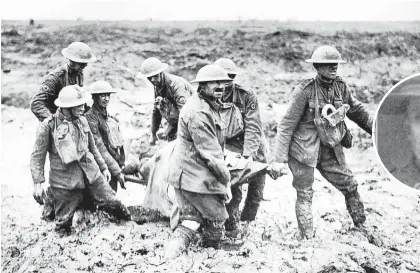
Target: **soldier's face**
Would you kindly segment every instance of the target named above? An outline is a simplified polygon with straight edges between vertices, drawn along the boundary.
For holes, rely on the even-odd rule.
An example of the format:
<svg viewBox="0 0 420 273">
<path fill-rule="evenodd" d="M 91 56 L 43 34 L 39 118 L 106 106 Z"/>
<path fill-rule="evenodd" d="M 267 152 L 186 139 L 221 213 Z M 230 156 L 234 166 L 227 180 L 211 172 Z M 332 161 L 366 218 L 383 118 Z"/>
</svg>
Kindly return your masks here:
<svg viewBox="0 0 420 273">
<path fill-rule="evenodd" d="M 221 99 L 221 98 L 223 95 L 225 89 L 225 85 L 224 82 L 220 81 L 214 81 L 212 82 L 206 82 L 204 85 L 204 90 L 203 90 L 206 95 L 212 97 L 216 99 Z"/>
<path fill-rule="evenodd" d="M 225 88 L 228 89 L 232 88 L 233 84 L 233 81 L 226 81 L 225 84 Z M 231 80 L 235 79 L 236 75 L 234 74 L 228 74 L 229 78 L 233 79 Z"/>
<path fill-rule="evenodd" d="M 409 137 L 412 147 L 414 154 L 417 160 L 420 160 L 420 101 L 419 99 L 415 99 L 410 101 L 408 108 L 408 121 L 409 133 Z"/>
<path fill-rule="evenodd" d="M 85 108 L 84 104 L 78 106 L 72 107 L 69 109 L 73 117 L 78 118 L 82 115 L 83 115 Z"/>
<path fill-rule="evenodd" d="M 70 70 L 71 70 L 77 73 L 81 73 L 83 70 L 87 65 L 87 63 L 81 63 L 75 62 L 70 60 L 69 62 L 69 66 Z"/>
<path fill-rule="evenodd" d="M 110 94 L 108 93 L 104 93 L 102 94 L 98 94 L 96 98 L 96 100 L 99 106 L 102 107 L 106 108 L 108 105 L 110 98 Z"/>
<path fill-rule="evenodd" d="M 162 80 L 162 73 L 159 73 L 159 74 L 146 78 L 155 86 L 159 86 L 161 84 Z"/>
<path fill-rule="evenodd" d="M 326 63 L 324 64 L 316 64 L 316 66 L 317 72 L 320 77 L 324 79 L 331 80 L 335 79 L 337 75 L 338 64 L 336 63 Z"/>
</svg>

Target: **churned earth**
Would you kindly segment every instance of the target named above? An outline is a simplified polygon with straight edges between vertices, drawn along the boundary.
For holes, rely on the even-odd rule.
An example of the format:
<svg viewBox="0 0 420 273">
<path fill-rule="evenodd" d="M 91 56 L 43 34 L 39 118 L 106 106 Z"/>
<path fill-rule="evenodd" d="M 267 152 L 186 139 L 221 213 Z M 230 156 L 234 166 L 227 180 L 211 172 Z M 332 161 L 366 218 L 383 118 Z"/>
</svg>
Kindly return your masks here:
<svg viewBox="0 0 420 273">
<path fill-rule="evenodd" d="M 364 102 L 373 115 L 381 98 L 393 84 L 419 70 L 420 33 L 418 24 L 376 26 L 363 32 L 356 28 L 342 27 L 337 32 L 329 25 L 308 25 L 255 22 L 217 22 L 187 23 L 141 22 L 130 23 L 92 22 L 69 22 L 59 25 L 46 22 L 30 27 L 24 22 L 2 22 L 1 166 L 1 245 L 2 271 L 7 272 L 361 272 L 420 272 L 420 193 L 388 178 L 376 156 L 370 137 L 351 122 L 347 122 L 355 137 L 355 147 L 346 151 L 347 161 L 355 173 L 365 205 L 367 217 L 366 230 L 355 229 L 345 208 L 344 197 L 316 172 L 313 212 L 316 237 L 310 241 L 297 241 L 296 236 L 297 225 L 294 213 L 295 192 L 291 184 L 292 176 L 288 175 L 275 181 L 267 178 L 265 197 L 256 220 L 248 229 L 248 234 L 241 245 L 219 250 L 201 248 L 194 242 L 185 255 L 170 261 L 163 261 L 163 246 L 172 233 L 166 221 L 139 225 L 132 221 L 119 223 L 103 213 L 76 213 L 72 235 L 63 238 L 54 232 L 52 224 L 40 220 L 41 208 L 32 197 L 32 185 L 29 162 L 38 122 L 28 108 L 30 99 L 37 91 L 43 76 L 65 61 L 60 54 L 61 49 L 76 40 L 87 42 L 98 56 L 98 61 L 86 69 L 85 84 L 104 79 L 125 90 L 111 98 L 110 112 L 119 114 L 125 136 L 134 134 L 128 126 L 136 109 L 139 136 L 148 131 L 153 92 L 149 84 L 135 76 L 143 59 L 155 55 L 170 64 L 170 71 L 192 80 L 200 67 L 221 57 L 231 57 L 238 65 L 241 73 L 238 77 L 239 82 L 256 90 L 260 98 L 265 131 L 272 145 L 275 132 L 275 125 L 284 113 L 288 94 L 299 80 L 314 76 L 311 66 L 303 62 L 317 46 L 327 43 L 335 45 L 349 62 L 338 71 L 347 81 L 357 98 Z M 143 198 L 144 186 L 127 182 L 127 190 L 119 190 L 118 195 L 127 206 L 140 206 Z"/>
</svg>

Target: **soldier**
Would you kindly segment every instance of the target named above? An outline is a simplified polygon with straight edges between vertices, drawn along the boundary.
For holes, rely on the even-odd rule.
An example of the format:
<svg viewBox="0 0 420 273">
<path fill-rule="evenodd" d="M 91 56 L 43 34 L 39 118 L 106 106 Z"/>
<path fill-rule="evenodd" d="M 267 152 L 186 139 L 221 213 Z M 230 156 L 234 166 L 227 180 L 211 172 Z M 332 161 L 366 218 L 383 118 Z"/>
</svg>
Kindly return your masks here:
<svg viewBox="0 0 420 273">
<path fill-rule="evenodd" d="M 86 64 L 92 62 L 96 59 L 92 52 L 91 48 L 87 44 L 80 42 L 74 42 L 62 50 L 62 55 L 68 59 L 67 64 L 56 69 L 47 76 L 42 83 L 40 91 L 33 97 L 31 104 L 31 110 L 37 118 L 41 121 L 55 113 L 57 109 L 56 105 L 54 103 L 63 87 L 70 85 L 76 85 L 83 86 L 83 69 L 88 65 Z"/>
<path fill-rule="evenodd" d="M 338 63 L 344 63 L 339 52 L 332 46 L 321 46 L 314 51 L 312 57 L 306 61 L 312 63 L 317 72 L 316 78 L 303 81 L 293 90 L 291 101 L 285 115 L 278 126 L 278 147 L 276 153 L 277 167 L 273 166 L 273 170 L 283 165 L 281 163 L 287 163 L 293 175 L 293 185 L 297 192 L 296 208 L 296 215 L 301 237 L 309 239 L 313 237 L 312 203 L 313 191 L 312 186 L 314 182 L 314 167 L 318 169 L 324 178 L 344 194 L 346 206 L 355 225 L 360 227 L 365 221 L 364 207 L 357 189 L 358 184 L 346 163 L 342 146 L 350 148 L 349 133 L 345 127 L 344 120 L 339 125 L 345 129 L 340 132 L 338 143 L 327 145 L 323 133 L 316 123 L 320 114 L 319 110 L 325 106 L 338 108 L 346 106 L 348 110 L 346 115 L 368 133 L 372 134 L 372 118 L 360 102 L 354 98 L 349 88 L 343 79 L 337 75 Z"/>
<path fill-rule="evenodd" d="M 257 94 L 251 90 L 247 90 L 234 82 L 237 72 L 236 66 L 232 60 L 225 58 L 220 58 L 215 63 L 225 69 L 232 80 L 225 84 L 225 91 L 222 98 L 222 102 L 227 103 L 233 103 L 240 110 L 243 121 L 244 131 L 233 138 L 226 140 L 226 149 L 243 155 L 245 159 L 266 163 L 266 142 L 262 127 L 262 123 L 260 117 Z M 226 207 L 229 214 L 229 218 L 225 224 L 227 236 L 236 237 L 240 234 L 240 225 L 239 220 L 248 222 L 254 221 L 262 198 L 265 184 L 265 174 L 261 173 L 250 180 L 249 183 L 247 195 L 242 213 L 240 215 L 239 208 L 242 198 L 242 190 L 241 185 L 232 188 L 232 200 Z"/>
<path fill-rule="evenodd" d="M 224 154 L 223 150 L 224 140 L 223 130 L 225 126 L 220 114 L 222 104 L 220 100 L 223 94 L 224 86 L 224 81 L 231 81 L 224 69 L 216 65 L 206 65 L 198 71 L 196 79 L 192 82 L 199 82 L 198 91 L 187 102 L 181 111 L 179 121 L 179 136 L 172 155 L 168 178 L 168 183 L 174 187 L 177 205 L 180 211 L 180 223 L 175 230 L 170 241 L 165 247 L 165 256 L 169 258 L 177 256 L 188 246 L 194 234 L 198 229 L 203 224 L 202 242 L 204 247 L 210 247 L 219 248 L 221 239 L 224 233 L 224 223 L 228 216 L 224 202 L 230 192 L 230 174 L 224 161 Z"/>
<path fill-rule="evenodd" d="M 48 195 L 51 199 L 55 214 L 56 230 L 65 234 L 70 231 L 75 210 L 80 207 L 86 189 L 88 194 L 100 208 L 112 214 L 119 219 L 130 220 L 129 210 L 117 199 L 115 194 L 106 182 L 110 180 L 110 174 L 106 164 L 97 149 L 87 121 L 83 115 L 85 103 L 92 98 L 89 94 L 76 84 L 62 88 L 55 103 L 58 108 L 55 114 L 46 118 L 40 125 L 37 132 L 36 141 L 30 162 L 31 172 L 34 183 L 34 197 L 37 202 L 42 205 L 45 194 L 41 184 L 45 181 L 44 168 L 47 152 L 49 156 L 50 166 Z"/>
<path fill-rule="evenodd" d="M 165 134 L 168 141 L 176 139 L 177 135 L 177 131 L 179 112 L 187 100 L 194 92 L 193 88 L 189 82 L 180 77 L 163 72 L 169 65 L 161 62 L 158 58 L 152 57 L 145 60 L 141 65 L 140 72 L 136 77 L 145 77 L 154 85 L 155 99 L 155 104 L 152 115 L 151 134 L 149 141 L 154 146 L 158 138 L 156 134 L 161 123 L 162 116 L 167 120 L 168 124 Z"/>
<path fill-rule="evenodd" d="M 118 92 L 107 81 L 97 81 L 85 89 L 92 94 L 93 102 L 92 108 L 85 114 L 94 137 L 95 143 L 98 149 L 106 163 L 111 173 L 110 187 L 115 191 L 117 191 L 119 181 L 121 188 L 125 189 L 124 180 L 124 174 L 122 173 L 122 169 L 125 163 L 124 141 L 120 131 L 119 122 L 116 118 L 112 116 L 107 112 L 107 108 L 111 94 Z"/>
<path fill-rule="evenodd" d="M 55 113 L 58 107 L 53 103 L 58 97 L 60 91 L 66 86 L 76 84 L 83 87 L 83 70 L 87 65 L 87 63 L 95 61 L 96 58 L 93 54 L 91 49 L 87 44 L 80 42 L 74 42 L 62 50 L 62 55 L 67 58 L 67 64 L 56 69 L 47 76 L 42 82 L 40 91 L 34 96 L 31 102 L 31 110 L 37 118 L 41 121 Z M 46 220 L 50 219 L 50 220 L 54 219 L 54 212 L 49 196 L 46 196 L 44 204 L 43 214 L 42 218 Z"/>
</svg>

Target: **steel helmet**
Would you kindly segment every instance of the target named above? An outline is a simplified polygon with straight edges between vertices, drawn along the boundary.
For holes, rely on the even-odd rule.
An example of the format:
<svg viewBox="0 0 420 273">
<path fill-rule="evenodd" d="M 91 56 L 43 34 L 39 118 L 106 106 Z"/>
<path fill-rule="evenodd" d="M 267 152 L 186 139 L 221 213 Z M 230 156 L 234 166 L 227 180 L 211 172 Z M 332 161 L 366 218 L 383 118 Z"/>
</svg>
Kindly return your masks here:
<svg viewBox="0 0 420 273">
<path fill-rule="evenodd" d="M 218 65 L 212 64 L 208 65 L 206 65 L 199 70 L 197 74 L 196 79 L 191 82 L 195 83 L 200 82 L 221 81 L 232 81 L 232 79 L 228 77 L 228 73 L 225 69 Z"/>
<path fill-rule="evenodd" d="M 112 93 L 116 93 L 121 90 L 113 88 L 108 82 L 104 81 L 100 80 L 102 81 L 97 81 L 87 87 L 86 86 L 86 91 L 87 91 L 91 94 L 95 94 Z"/>
<path fill-rule="evenodd" d="M 96 58 L 92 52 L 91 48 L 86 44 L 82 42 L 73 42 L 66 48 L 65 48 L 61 51 L 63 56 L 71 60 L 72 61 L 80 63 L 87 63 L 92 62 L 96 60 Z"/>
<path fill-rule="evenodd" d="M 341 59 L 341 55 L 337 49 L 331 46 L 325 46 L 327 45 L 319 47 L 313 52 L 311 59 L 306 60 L 306 62 L 313 63 L 346 63 L 346 61 Z"/>
<path fill-rule="evenodd" d="M 64 108 L 68 108 L 78 106 L 86 103 L 92 100 L 91 95 L 87 92 L 81 87 L 77 85 L 71 85 L 69 86 L 64 86 L 59 93 L 58 97 L 54 102 L 56 106 Z"/>
<path fill-rule="evenodd" d="M 235 63 L 231 60 L 227 58 L 221 58 L 216 61 L 213 63 L 220 66 L 224 68 L 227 72 L 229 74 L 237 75 L 238 74 L 237 69 Z"/>
<path fill-rule="evenodd" d="M 158 74 L 162 72 L 169 67 L 167 63 L 163 63 L 158 59 L 154 57 L 150 57 L 143 62 L 140 68 L 140 72 L 138 73 L 137 77 L 141 78 L 142 77 L 147 77 L 145 78 L 151 77 Z"/>
</svg>

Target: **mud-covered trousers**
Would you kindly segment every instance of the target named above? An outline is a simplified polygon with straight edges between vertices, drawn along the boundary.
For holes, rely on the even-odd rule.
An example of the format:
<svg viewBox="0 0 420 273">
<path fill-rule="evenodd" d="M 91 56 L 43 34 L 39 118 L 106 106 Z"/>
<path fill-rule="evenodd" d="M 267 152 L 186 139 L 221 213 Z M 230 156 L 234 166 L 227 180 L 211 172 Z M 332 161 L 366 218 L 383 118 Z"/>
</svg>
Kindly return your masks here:
<svg viewBox="0 0 420 273">
<path fill-rule="evenodd" d="M 204 247 L 210 247 L 219 248 L 221 239 L 224 235 L 224 223 L 228 217 L 225 205 L 220 195 L 212 194 L 206 194 L 191 192 L 180 189 L 175 189 L 176 201 L 180 211 L 180 223 L 185 220 L 191 220 L 200 223 L 202 227 L 202 243 Z M 174 233 L 177 233 L 176 229 Z"/>
<path fill-rule="evenodd" d="M 243 209 L 241 214 L 239 208 L 242 198 L 242 188 L 243 184 L 231 187 L 232 195 L 232 199 L 226 206 L 229 215 L 229 219 L 226 221 L 225 226 L 226 230 L 232 231 L 239 228 L 239 220 L 244 221 L 254 221 L 256 217 L 260 204 L 263 198 L 264 189 L 265 185 L 265 174 L 260 175 L 256 176 L 249 180 L 247 195 Z"/>
<path fill-rule="evenodd" d="M 82 208 L 82 204 L 91 202 L 100 209 L 105 211 L 119 219 L 128 220 L 130 219 L 130 214 L 128 210 L 117 198 L 114 191 L 111 188 L 104 180 L 101 179 L 92 184 L 86 183 L 86 189 L 79 189 L 69 190 L 51 187 L 48 188 L 47 196 L 49 197 L 55 216 L 56 229 L 60 229 L 69 230 L 72 224 L 72 220 L 75 212 L 78 208 Z"/>
<path fill-rule="evenodd" d="M 365 222 L 364 206 L 360 196 L 357 190 L 357 181 L 355 180 L 351 171 L 346 164 L 340 165 L 336 158 L 334 151 L 330 148 L 321 145 L 318 163 L 316 167 L 325 179 L 344 194 L 347 209 L 355 225 L 361 224 Z M 289 156 L 289 160 L 288 164 L 293 176 L 293 186 L 297 192 L 297 198 L 295 208 L 296 215 L 299 229 L 303 238 L 313 238 L 313 227 L 312 204 L 313 191 L 312 186 L 314 182 L 314 168 L 301 163 L 294 158 Z"/>
</svg>

